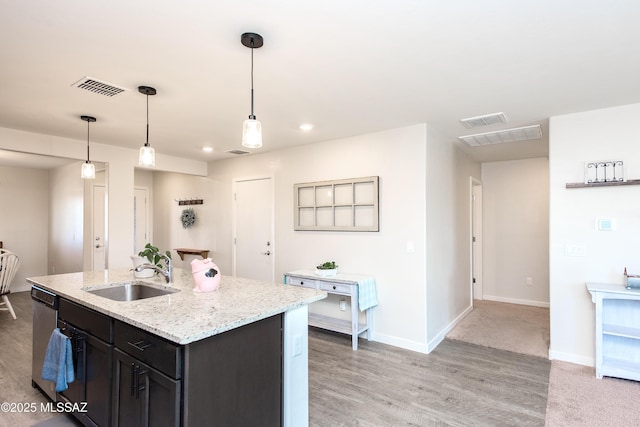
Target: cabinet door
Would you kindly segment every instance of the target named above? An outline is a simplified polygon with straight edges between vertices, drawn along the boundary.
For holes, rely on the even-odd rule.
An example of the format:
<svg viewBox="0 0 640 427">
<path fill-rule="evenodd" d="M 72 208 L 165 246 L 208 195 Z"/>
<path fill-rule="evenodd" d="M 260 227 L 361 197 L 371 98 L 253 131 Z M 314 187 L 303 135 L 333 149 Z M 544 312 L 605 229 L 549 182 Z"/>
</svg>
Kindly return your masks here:
<svg viewBox="0 0 640 427">
<path fill-rule="evenodd" d="M 180 381 L 172 379 L 134 358 L 116 349 L 114 354 L 113 425 L 118 427 L 179 426 L 180 412 Z"/>
<path fill-rule="evenodd" d="M 86 418 L 90 419 L 93 423 L 102 426 L 110 425 L 111 399 L 111 362 L 112 346 L 74 327 L 74 332 L 70 334 L 73 354 L 75 379 L 61 395 L 68 401 L 74 403 L 81 403 L 86 402 L 85 412 L 74 414 L 86 424 Z"/>
</svg>

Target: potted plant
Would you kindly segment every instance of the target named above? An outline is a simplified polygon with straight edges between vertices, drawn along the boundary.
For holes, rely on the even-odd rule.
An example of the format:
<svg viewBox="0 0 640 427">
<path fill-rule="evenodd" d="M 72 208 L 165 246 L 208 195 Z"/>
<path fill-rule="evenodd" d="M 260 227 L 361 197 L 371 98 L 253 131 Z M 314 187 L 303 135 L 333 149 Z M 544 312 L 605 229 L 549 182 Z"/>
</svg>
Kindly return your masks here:
<svg viewBox="0 0 640 427">
<path fill-rule="evenodd" d="M 134 265 L 134 269 L 138 266 L 147 263 L 154 265 L 161 269 L 167 269 L 165 257 L 165 256 L 171 259 L 171 255 L 170 251 L 165 251 L 164 254 L 160 252 L 159 248 L 149 243 L 147 243 L 142 251 L 139 252 L 137 256 L 131 256 Z M 134 276 L 140 278 L 148 278 L 153 276 L 156 272 L 156 271 L 150 268 L 146 268 L 139 272 L 134 270 Z"/>
<path fill-rule="evenodd" d="M 316 266 L 316 274 L 318 275 L 327 277 L 328 276 L 335 276 L 337 273 L 338 265 L 333 261 L 327 261 L 320 265 Z"/>
</svg>

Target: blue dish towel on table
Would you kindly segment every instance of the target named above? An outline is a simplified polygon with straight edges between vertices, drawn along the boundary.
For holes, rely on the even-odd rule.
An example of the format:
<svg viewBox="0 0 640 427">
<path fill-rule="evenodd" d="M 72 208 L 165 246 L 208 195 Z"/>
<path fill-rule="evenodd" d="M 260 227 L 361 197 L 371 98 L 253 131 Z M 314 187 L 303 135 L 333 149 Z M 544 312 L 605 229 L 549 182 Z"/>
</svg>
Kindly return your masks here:
<svg viewBox="0 0 640 427">
<path fill-rule="evenodd" d="M 72 356 L 72 346 L 69 338 L 56 327 L 51 336 L 47 348 L 42 371 L 42 379 L 55 382 L 56 386 L 56 392 L 64 391 L 68 388 L 67 384 L 74 381 L 74 372 Z"/>
<path fill-rule="evenodd" d="M 359 280 L 358 283 L 358 293 L 359 291 L 358 300 L 360 312 L 375 306 L 378 305 L 377 298 L 375 283 L 375 278 L 367 278 L 369 279 Z"/>
</svg>

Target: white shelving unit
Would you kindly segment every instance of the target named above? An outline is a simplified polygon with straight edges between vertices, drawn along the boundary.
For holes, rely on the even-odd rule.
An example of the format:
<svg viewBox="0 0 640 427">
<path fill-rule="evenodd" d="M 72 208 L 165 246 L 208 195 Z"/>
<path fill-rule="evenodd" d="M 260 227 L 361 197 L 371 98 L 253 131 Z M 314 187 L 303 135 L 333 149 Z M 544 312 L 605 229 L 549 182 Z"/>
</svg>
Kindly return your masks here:
<svg viewBox="0 0 640 427">
<path fill-rule="evenodd" d="M 595 330 L 596 378 L 607 376 L 640 381 L 640 289 L 626 289 L 624 285 L 620 285 L 593 283 L 587 283 L 587 288 L 592 296 L 592 300 L 595 304 Z"/>
</svg>

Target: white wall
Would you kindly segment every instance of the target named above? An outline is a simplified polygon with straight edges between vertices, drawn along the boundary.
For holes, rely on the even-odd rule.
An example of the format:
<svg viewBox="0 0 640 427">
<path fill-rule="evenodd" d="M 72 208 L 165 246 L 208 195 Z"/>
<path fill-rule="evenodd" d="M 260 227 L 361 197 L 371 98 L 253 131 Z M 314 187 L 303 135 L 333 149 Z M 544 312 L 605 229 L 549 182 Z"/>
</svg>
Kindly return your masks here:
<svg viewBox="0 0 640 427">
<path fill-rule="evenodd" d="M 186 255 L 184 261 L 179 258 L 174 248 L 186 248 L 205 249 L 210 251 L 209 256 L 216 259 L 216 231 L 219 225 L 215 222 L 215 212 L 222 208 L 214 201 L 213 192 L 213 183 L 209 178 L 192 176 L 183 174 L 156 172 L 152 174 L 154 191 L 152 208 L 154 221 L 154 236 L 153 244 L 162 251 L 171 250 L 173 265 L 179 268 L 191 269 L 190 262 L 196 256 Z M 196 214 L 196 222 L 189 228 L 183 228 L 180 218 L 183 210 L 188 208 L 193 208 Z M 179 205 L 177 200 L 184 199 L 195 199 L 198 198 L 203 199 L 203 205 Z"/>
<path fill-rule="evenodd" d="M 594 307 L 584 282 L 622 283 L 624 267 L 631 273 L 640 273 L 640 256 L 638 252 L 638 239 L 640 235 L 640 186 L 566 189 L 564 184 L 584 181 L 583 166 L 585 161 L 614 159 L 624 161 L 626 178 L 640 179 L 640 145 L 637 140 L 640 133 L 640 104 L 554 117 L 550 119 L 550 291 L 551 337 L 550 358 L 594 366 Z M 596 231 L 595 223 L 598 218 L 614 219 L 618 222 L 616 231 L 606 232 Z M 568 244 L 585 247 L 586 257 L 566 256 L 565 249 Z"/>
<path fill-rule="evenodd" d="M 58 274 L 83 271 L 84 219 L 84 187 L 85 181 L 79 178 L 80 162 L 77 162 L 51 170 L 49 174 L 49 193 L 50 199 L 49 210 L 48 266 L 47 270 L 48 274 Z"/>
<path fill-rule="evenodd" d="M 276 278 L 281 278 L 285 272 L 296 269 L 310 268 L 327 259 L 335 260 L 344 272 L 370 274 L 376 277 L 379 305 L 374 310 L 374 339 L 394 345 L 420 351 L 426 351 L 426 303 L 425 268 L 426 246 L 425 234 L 426 202 L 425 198 L 426 170 L 425 158 L 427 142 L 425 124 L 338 140 L 312 144 L 284 150 L 214 162 L 209 165 L 209 177 L 212 181 L 215 211 L 215 260 L 224 275 L 231 271 L 232 227 L 232 179 L 262 175 L 274 176 L 275 184 L 275 258 Z M 298 183 L 358 177 L 379 175 L 380 232 L 343 232 L 293 231 L 293 184 Z M 407 242 L 413 242 L 416 253 L 406 253 Z M 341 314 L 336 304 L 331 308 L 337 316 Z"/>
<path fill-rule="evenodd" d="M 11 287 L 12 292 L 24 291 L 29 289 L 24 278 L 31 276 L 39 276 L 47 274 L 49 193 L 48 188 L 49 173 L 45 171 L 36 169 L 5 167 L 0 166 L 0 238 L 3 242 L 4 248 L 14 252 L 20 257 L 20 265 Z"/>
<path fill-rule="evenodd" d="M 549 172 L 547 157 L 521 160 L 482 163 L 483 206 L 483 299 L 548 307 L 549 296 Z M 532 278 L 532 285 L 526 285 L 527 277 Z"/>
<path fill-rule="evenodd" d="M 113 268 L 131 267 L 130 255 L 133 244 L 133 202 L 134 170 L 137 166 L 138 150 L 92 142 L 92 160 L 108 164 L 106 177 L 108 190 L 107 202 L 108 218 L 108 267 Z M 61 157 L 82 160 L 86 152 L 86 141 L 34 133 L 5 128 L 0 128 L 0 149 Z M 203 162 L 167 156 L 156 152 L 156 171 L 166 171 L 205 176 L 207 172 L 207 164 Z M 28 276 L 40 275 L 40 273 L 29 273 Z"/>
<path fill-rule="evenodd" d="M 471 309 L 470 252 L 470 217 L 471 213 L 470 176 L 480 178 L 480 166 L 430 127 L 428 131 L 426 158 L 426 260 L 427 300 L 428 350 L 431 351 L 457 323 L 465 312 Z"/>
</svg>

